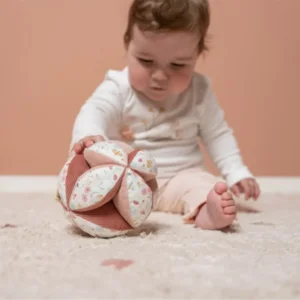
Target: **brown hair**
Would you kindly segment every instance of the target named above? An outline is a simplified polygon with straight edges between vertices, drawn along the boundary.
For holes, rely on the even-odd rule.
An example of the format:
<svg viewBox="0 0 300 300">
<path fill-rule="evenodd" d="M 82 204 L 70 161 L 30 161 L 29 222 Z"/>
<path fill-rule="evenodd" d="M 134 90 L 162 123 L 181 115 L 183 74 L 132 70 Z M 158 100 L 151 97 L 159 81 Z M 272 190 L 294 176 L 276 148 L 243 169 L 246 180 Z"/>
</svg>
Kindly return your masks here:
<svg viewBox="0 0 300 300">
<path fill-rule="evenodd" d="M 124 35 L 124 42 L 126 47 L 127 47 L 132 38 L 132 33 L 134 25 L 137 25 L 140 30 L 145 31 L 181 31 L 198 32 L 200 37 L 199 44 L 199 54 L 207 50 L 208 50 L 207 43 L 207 33 L 210 23 L 210 13 L 208 0 L 134 0 L 130 8 L 128 18 L 128 23 L 126 31 Z"/>
</svg>

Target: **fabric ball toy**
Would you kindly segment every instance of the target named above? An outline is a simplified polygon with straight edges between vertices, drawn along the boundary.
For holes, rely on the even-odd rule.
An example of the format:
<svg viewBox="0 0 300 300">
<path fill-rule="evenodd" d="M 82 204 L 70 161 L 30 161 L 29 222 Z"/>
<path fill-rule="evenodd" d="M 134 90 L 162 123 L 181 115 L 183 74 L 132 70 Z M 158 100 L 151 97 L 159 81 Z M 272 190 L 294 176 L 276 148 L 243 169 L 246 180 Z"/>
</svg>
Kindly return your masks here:
<svg viewBox="0 0 300 300">
<path fill-rule="evenodd" d="M 83 231 L 95 237 L 109 238 L 122 235 L 140 226 L 148 217 L 152 210 L 154 197 L 157 187 L 156 177 L 157 171 L 155 161 L 149 152 L 141 150 L 135 150 L 126 144 L 118 141 L 105 141 L 99 142 L 84 150 L 83 154 L 72 156 L 66 163 L 59 174 L 58 185 L 58 199 L 64 209 L 66 216 L 72 223 Z"/>
</svg>

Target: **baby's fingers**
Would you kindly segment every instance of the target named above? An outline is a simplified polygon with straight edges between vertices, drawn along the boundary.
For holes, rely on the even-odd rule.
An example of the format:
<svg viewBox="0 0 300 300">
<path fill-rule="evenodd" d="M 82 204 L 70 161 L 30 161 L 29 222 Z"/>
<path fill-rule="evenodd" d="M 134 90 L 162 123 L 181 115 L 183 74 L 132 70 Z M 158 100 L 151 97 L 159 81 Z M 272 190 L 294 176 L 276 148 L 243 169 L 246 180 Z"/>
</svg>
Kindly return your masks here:
<svg viewBox="0 0 300 300">
<path fill-rule="evenodd" d="M 91 147 L 94 143 L 94 139 L 91 137 L 84 139 L 83 142 L 85 147 L 83 148 L 86 148 Z"/>
<path fill-rule="evenodd" d="M 103 137 L 99 135 L 95 136 L 89 136 L 83 139 L 83 141 L 85 148 L 91 147 L 93 144 L 101 141 L 104 141 Z"/>
<path fill-rule="evenodd" d="M 102 141 L 104 141 L 104 139 L 102 136 L 98 135 L 96 136 L 88 136 L 82 139 L 78 142 L 75 144 L 73 148 L 76 154 L 80 154 L 85 150 L 83 149 L 87 148 L 91 147 L 94 143 Z"/>
<path fill-rule="evenodd" d="M 260 195 L 260 188 L 257 182 L 256 181 L 254 186 L 255 192 L 255 194 L 254 197 L 256 201 L 259 197 Z"/>
<path fill-rule="evenodd" d="M 105 141 L 105 139 L 100 135 L 95 135 L 97 136 L 93 136 L 93 140 L 95 143 L 98 142 Z"/>
<path fill-rule="evenodd" d="M 235 196 L 239 197 L 241 195 L 241 191 L 238 185 L 235 185 L 231 187 L 231 190 Z"/>
<path fill-rule="evenodd" d="M 82 139 L 74 145 L 74 149 L 75 153 L 80 154 L 82 153 L 84 149 L 89 147 L 93 145 L 94 143 L 94 138 L 91 136 L 87 136 L 89 137 L 86 137 Z"/>
<path fill-rule="evenodd" d="M 97 135 L 95 136 L 89 136 L 83 139 L 84 147 L 85 148 L 91 147 L 93 144 L 101 141 L 104 141 L 104 139 L 101 135 Z"/>
<path fill-rule="evenodd" d="M 82 152 L 84 148 L 82 142 L 79 142 L 75 144 L 73 148 L 73 150 L 74 150 L 76 154 L 78 154 L 82 153 Z"/>
<path fill-rule="evenodd" d="M 246 180 L 244 181 L 242 181 L 239 183 L 241 187 L 242 188 L 245 195 L 245 199 L 248 200 L 252 197 L 252 191 L 251 186 L 250 186 L 248 181 Z"/>
<path fill-rule="evenodd" d="M 249 179 L 248 182 L 249 187 L 250 185 L 251 193 L 249 198 L 251 198 L 255 200 L 257 200 L 259 193 L 259 188 L 257 182 L 253 179 Z"/>
</svg>

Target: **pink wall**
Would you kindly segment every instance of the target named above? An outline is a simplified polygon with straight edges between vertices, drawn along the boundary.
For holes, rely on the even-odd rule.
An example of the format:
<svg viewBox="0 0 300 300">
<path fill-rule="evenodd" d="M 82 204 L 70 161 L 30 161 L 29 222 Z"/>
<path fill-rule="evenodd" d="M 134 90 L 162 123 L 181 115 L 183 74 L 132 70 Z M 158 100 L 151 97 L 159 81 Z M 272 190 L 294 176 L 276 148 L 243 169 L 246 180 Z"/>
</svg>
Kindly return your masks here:
<svg viewBox="0 0 300 300">
<path fill-rule="evenodd" d="M 108 1 L 92 0 L 87 1 L 81 0 L 40 1 L 2 0 L 0 4 L 0 34 L 1 38 L 0 55 L 0 94 L 1 104 L 0 115 L 1 153 L 0 174 L 57 174 L 64 161 L 68 147 L 73 120 L 80 106 L 99 83 L 108 68 L 122 68 L 125 62 L 125 55 L 122 44 L 122 34 L 125 29 L 126 15 L 130 0 L 112 0 Z M 210 76 L 213 80 L 217 95 L 227 114 L 227 118 L 234 129 L 245 159 L 252 171 L 258 175 L 300 176 L 300 140 L 299 136 L 300 124 L 300 88 L 298 72 L 300 64 L 300 21 L 298 14 L 300 7 L 300 0 L 211 0 L 212 8 L 211 51 L 204 61 L 199 61 L 197 68 Z M 207 162 L 212 170 L 211 162 Z"/>
</svg>

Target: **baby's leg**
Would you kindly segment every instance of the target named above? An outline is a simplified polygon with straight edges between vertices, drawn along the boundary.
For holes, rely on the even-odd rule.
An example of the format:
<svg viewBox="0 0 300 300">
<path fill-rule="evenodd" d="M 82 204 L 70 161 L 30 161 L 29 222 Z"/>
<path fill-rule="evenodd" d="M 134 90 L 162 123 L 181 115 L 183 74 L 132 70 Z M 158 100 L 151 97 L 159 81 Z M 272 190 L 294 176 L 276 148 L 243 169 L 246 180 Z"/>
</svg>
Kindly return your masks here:
<svg viewBox="0 0 300 300">
<path fill-rule="evenodd" d="M 224 228 L 233 223 L 236 217 L 236 207 L 232 195 L 228 192 L 228 188 L 226 184 L 220 182 L 216 184 L 212 190 L 208 193 L 206 202 L 201 206 L 199 211 L 195 219 L 195 225 L 203 229 L 209 229 L 211 230 L 216 229 L 220 229 Z"/>
<path fill-rule="evenodd" d="M 236 208 L 235 203 L 231 194 L 228 190 L 227 184 L 218 181 L 216 177 L 200 168 L 185 170 L 185 181 L 193 185 L 187 193 L 182 197 L 186 205 L 185 213 L 186 212 L 185 221 L 191 223 L 195 223 L 195 226 L 203 229 L 207 229 L 211 230 L 224 228 L 233 223 L 236 218 Z"/>
<path fill-rule="evenodd" d="M 221 229 L 226 227 L 232 223 L 236 217 L 236 209 L 235 204 L 231 195 L 228 191 L 226 184 L 218 182 L 217 178 L 200 168 L 193 168 L 181 171 L 176 176 L 169 180 L 159 180 L 159 187 L 158 196 L 154 204 L 154 210 L 157 211 L 185 214 L 184 219 L 186 223 L 194 223 L 198 227 L 205 229 Z"/>
</svg>

